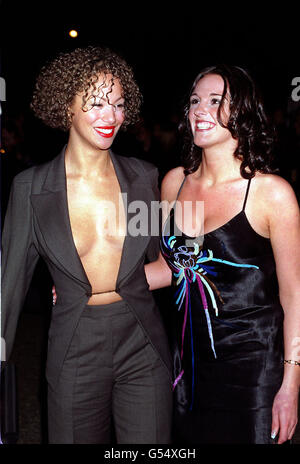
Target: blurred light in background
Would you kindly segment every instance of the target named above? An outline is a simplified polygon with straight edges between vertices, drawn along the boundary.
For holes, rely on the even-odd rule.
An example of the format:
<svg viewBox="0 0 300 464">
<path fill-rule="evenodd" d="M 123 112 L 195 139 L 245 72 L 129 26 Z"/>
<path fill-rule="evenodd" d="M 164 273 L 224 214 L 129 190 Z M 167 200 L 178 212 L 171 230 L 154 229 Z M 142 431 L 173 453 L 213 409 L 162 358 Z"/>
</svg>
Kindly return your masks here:
<svg viewBox="0 0 300 464">
<path fill-rule="evenodd" d="M 78 36 L 78 32 L 75 30 L 70 30 L 69 32 L 69 36 L 73 38 L 76 38 Z"/>
</svg>

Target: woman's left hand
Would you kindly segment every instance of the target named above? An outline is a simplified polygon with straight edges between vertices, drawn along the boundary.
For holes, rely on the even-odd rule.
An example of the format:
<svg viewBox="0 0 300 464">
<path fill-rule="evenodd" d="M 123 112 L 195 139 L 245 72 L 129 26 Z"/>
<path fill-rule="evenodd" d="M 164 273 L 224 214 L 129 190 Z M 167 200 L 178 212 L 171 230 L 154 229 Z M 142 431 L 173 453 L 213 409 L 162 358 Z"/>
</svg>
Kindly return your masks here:
<svg viewBox="0 0 300 464">
<path fill-rule="evenodd" d="M 291 439 L 295 431 L 296 426 L 298 421 L 298 401 L 299 393 L 298 389 L 292 389 L 281 387 L 274 399 L 272 411 L 272 429 L 271 434 L 272 438 L 278 437 L 277 443 L 280 444 L 284 443 L 286 441 Z"/>
</svg>

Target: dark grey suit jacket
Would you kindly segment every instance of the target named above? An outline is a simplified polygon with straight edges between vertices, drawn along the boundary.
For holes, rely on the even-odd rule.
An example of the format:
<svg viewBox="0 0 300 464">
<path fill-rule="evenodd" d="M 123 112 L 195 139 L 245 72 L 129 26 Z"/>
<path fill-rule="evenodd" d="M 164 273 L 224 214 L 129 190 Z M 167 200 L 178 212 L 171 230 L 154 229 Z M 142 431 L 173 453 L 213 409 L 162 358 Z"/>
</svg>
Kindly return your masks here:
<svg viewBox="0 0 300 464">
<path fill-rule="evenodd" d="M 9 358 L 13 344 L 18 319 L 39 255 L 45 261 L 55 284 L 58 297 L 56 305 L 53 309 L 49 333 L 47 366 L 46 371 L 48 381 L 54 389 L 59 378 L 64 359 L 81 314 L 91 294 L 91 287 L 74 244 L 68 212 L 64 155 L 65 149 L 52 161 L 26 170 L 15 177 L 12 187 L 3 230 L 2 261 L 2 278 L 1 331 L 6 343 L 7 359 Z M 154 261 L 158 252 L 158 237 L 142 236 L 133 237 L 127 234 L 124 243 L 116 290 L 130 306 L 153 346 L 170 372 L 171 360 L 167 339 L 161 318 L 146 280 L 144 270 L 145 256 Z M 133 158 L 126 158 L 114 155 L 111 151 L 111 157 L 122 192 L 127 194 L 127 204 L 137 199 L 148 203 L 150 212 L 150 202 L 159 198 L 157 183 L 157 169 L 149 163 Z M 127 225 L 135 214 L 127 214 Z"/>
</svg>

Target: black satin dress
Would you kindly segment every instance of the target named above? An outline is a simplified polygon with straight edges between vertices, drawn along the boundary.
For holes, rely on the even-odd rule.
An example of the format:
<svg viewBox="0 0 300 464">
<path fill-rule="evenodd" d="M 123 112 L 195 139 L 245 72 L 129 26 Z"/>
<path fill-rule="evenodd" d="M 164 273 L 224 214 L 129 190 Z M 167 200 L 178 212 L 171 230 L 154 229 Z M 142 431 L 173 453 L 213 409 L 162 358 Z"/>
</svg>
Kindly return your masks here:
<svg viewBox="0 0 300 464">
<path fill-rule="evenodd" d="M 267 444 L 271 443 L 272 406 L 274 397 L 281 385 L 283 374 L 283 311 L 279 301 L 274 259 L 270 241 L 255 232 L 248 221 L 244 212 L 250 184 L 249 180 L 242 211 L 221 227 L 199 238 L 191 238 L 181 233 L 174 223 L 174 208 L 165 224 L 161 242 L 161 251 L 173 273 L 174 303 L 172 310 L 172 334 L 174 365 L 174 392 L 175 398 L 174 441 L 183 443 L 204 444 Z"/>
</svg>

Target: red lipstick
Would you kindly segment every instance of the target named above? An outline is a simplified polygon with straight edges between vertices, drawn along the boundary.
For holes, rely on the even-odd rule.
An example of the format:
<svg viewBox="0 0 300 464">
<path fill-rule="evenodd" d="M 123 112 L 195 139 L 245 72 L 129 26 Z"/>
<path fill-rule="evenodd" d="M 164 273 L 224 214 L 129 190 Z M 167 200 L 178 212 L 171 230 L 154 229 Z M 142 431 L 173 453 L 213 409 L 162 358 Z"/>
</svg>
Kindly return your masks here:
<svg viewBox="0 0 300 464">
<path fill-rule="evenodd" d="M 101 136 L 105 138 L 109 138 L 113 136 L 114 135 L 115 127 L 116 126 L 104 126 L 102 127 L 95 127 L 96 132 L 101 135 Z"/>
<path fill-rule="evenodd" d="M 200 120 L 196 120 L 195 123 L 195 127 L 196 131 L 204 131 L 209 130 L 215 127 L 216 125 L 216 124 L 211 122 L 211 121 Z"/>
</svg>

